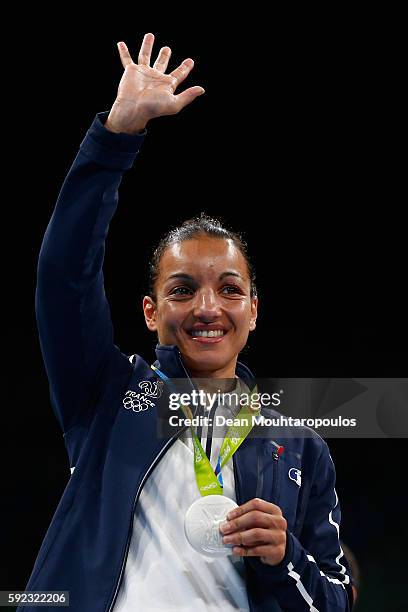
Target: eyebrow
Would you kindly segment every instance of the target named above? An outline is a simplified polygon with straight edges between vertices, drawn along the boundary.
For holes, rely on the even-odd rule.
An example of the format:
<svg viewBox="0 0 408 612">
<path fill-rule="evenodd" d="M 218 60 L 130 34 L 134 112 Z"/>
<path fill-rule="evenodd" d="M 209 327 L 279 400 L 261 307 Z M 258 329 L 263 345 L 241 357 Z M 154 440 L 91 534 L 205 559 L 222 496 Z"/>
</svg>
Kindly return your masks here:
<svg viewBox="0 0 408 612">
<path fill-rule="evenodd" d="M 229 276 L 233 276 L 242 279 L 242 276 L 238 273 L 231 271 L 228 271 L 224 272 L 220 275 L 219 280 L 222 280 L 224 277 Z"/>
<path fill-rule="evenodd" d="M 176 273 L 171 275 L 170 275 L 167 280 L 176 279 L 180 279 L 189 281 L 194 282 L 196 282 L 194 278 L 190 275 L 183 273 Z M 242 276 L 239 273 L 231 271 L 227 271 L 225 272 L 224 272 L 220 275 L 218 280 L 223 280 L 225 277 L 229 276 L 233 276 L 239 278 L 243 280 Z"/>
</svg>

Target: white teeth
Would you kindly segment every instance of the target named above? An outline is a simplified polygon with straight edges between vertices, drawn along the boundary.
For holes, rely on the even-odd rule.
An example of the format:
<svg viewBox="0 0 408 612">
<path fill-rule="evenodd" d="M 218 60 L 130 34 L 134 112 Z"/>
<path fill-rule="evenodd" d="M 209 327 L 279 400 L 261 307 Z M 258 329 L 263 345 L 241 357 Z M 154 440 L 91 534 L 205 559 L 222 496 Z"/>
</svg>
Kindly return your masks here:
<svg viewBox="0 0 408 612">
<path fill-rule="evenodd" d="M 224 331 L 222 330 L 212 330 L 208 331 L 204 330 L 193 330 L 190 332 L 193 337 L 219 337 L 224 335 Z"/>
</svg>

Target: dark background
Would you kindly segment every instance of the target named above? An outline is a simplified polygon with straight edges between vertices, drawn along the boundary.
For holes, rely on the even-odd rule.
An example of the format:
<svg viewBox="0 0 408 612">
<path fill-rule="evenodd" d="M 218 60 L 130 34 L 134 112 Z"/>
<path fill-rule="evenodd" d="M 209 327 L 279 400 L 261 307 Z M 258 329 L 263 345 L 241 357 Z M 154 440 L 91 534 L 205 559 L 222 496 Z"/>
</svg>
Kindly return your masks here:
<svg viewBox="0 0 408 612">
<path fill-rule="evenodd" d="M 242 358 L 259 377 L 406 377 L 407 347 L 404 316 L 406 273 L 406 234 L 401 186 L 400 79 L 396 66 L 400 42 L 396 15 L 341 13 L 287 14 L 267 18 L 255 12 L 242 16 L 239 25 L 216 14 L 191 14 L 180 7 L 173 23 L 158 16 L 141 17 L 137 10 L 113 15 L 98 9 L 87 19 L 80 10 L 59 14 L 37 10 L 7 24 L 13 35 L 6 55 L 7 92 L 2 134 L 10 130 L 10 144 L 5 145 L 9 164 L 4 180 L 2 246 L 3 276 L 3 314 L 2 423 L 1 589 L 24 589 L 43 538 L 70 474 L 61 433 L 50 407 L 47 381 L 39 348 L 34 311 L 36 264 L 42 238 L 63 180 L 95 113 L 111 107 L 122 72 L 115 42 L 125 39 L 136 61 L 143 33 L 151 31 L 157 36 L 152 58 L 164 44 L 172 47 L 171 71 L 188 56 L 197 64 L 180 90 L 198 83 L 207 92 L 177 116 L 152 120 L 140 156 L 121 184 L 119 208 L 111 224 L 105 259 L 105 280 L 119 347 L 128 354 L 136 352 L 153 359 L 154 340 L 144 327 L 141 305 L 151 247 L 168 227 L 202 211 L 222 217 L 229 226 L 246 233 L 257 271 L 261 307 L 257 330 Z M 406 540 L 404 485 L 405 439 L 328 440 L 337 470 L 337 487 L 343 511 L 341 538 L 353 549 L 362 569 L 359 610 L 402 610 Z"/>
</svg>

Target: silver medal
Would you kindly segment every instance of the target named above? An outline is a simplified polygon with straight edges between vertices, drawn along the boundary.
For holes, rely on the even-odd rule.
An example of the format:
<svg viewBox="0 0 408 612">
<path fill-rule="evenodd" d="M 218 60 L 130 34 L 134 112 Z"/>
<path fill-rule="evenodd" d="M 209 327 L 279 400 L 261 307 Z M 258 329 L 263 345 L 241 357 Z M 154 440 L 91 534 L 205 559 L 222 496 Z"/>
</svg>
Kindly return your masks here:
<svg viewBox="0 0 408 612">
<path fill-rule="evenodd" d="M 226 520 L 226 516 L 230 510 L 239 506 L 231 499 L 222 495 L 209 495 L 197 499 L 189 508 L 186 512 L 184 526 L 187 539 L 191 546 L 198 552 L 204 555 L 214 557 L 223 556 L 232 554 L 232 546 L 224 544 L 222 540 L 222 535 L 219 530 L 219 525 Z"/>
</svg>

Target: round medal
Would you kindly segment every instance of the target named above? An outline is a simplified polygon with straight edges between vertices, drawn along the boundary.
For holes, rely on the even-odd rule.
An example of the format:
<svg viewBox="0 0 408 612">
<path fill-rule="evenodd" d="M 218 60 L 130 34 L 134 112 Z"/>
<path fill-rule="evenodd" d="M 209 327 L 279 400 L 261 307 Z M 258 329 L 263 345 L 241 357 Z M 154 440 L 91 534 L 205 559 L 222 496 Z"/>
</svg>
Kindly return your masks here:
<svg viewBox="0 0 408 612">
<path fill-rule="evenodd" d="M 198 552 L 204 555 L 213 557 L 230 555 L 233 547 L 223 543 L 222 538 L 223 537 L 219 530 L 219 525 L 226 520 L 227 513 L 234 508 L 238 507 L 236 503 L 231 499 L 222 495 L 210 495 L 199 498 L 195 501 L 186 512 L 184 526 L 187 539 L 191 546 Z"/>
</svg>

